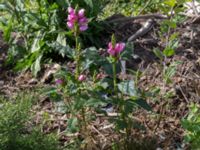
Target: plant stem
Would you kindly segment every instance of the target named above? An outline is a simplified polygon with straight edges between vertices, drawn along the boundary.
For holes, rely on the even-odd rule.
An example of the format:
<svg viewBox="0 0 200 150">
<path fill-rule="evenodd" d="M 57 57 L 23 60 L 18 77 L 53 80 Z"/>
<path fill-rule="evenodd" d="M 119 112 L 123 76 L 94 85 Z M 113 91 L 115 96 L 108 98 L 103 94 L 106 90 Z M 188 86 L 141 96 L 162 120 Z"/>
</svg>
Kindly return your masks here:
<svg viewBox="0 0 200 150">
<path fill-rule="evenodd" d="M 82 119 L 83 123 L 83 126 L 85 133 L 87 129 L 87 124 L 85 116 L 85 110 L 86 109 L 82 108 L 82 117 L 83 121 Z"/>
<path fill-rule="evenodd" d="M 75 39 L 76 37 L 76 57 L 75 55 L 76 59 L 75 57 L 76 65 L 76 70 L 75 75 L 76 79 L 78 79 L 80 72 L 80 48 L 79 37 L 76 35 Z"/>
<path fill-rule="evenodd" d="M 117 94 L 117 88 L 116 75 L 116 60 L 115 60 L 112 65 L 113 69 L 113 83 L 114 89 L 114 93 Z"/>
</svg>

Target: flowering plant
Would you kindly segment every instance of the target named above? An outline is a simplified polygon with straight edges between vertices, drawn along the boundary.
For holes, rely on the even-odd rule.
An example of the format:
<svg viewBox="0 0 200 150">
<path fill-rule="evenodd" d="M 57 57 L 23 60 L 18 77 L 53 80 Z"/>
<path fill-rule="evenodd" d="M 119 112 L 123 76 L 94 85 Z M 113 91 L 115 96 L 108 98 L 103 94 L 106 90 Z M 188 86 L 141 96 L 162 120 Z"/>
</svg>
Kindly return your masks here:
<svg viewBox="0 0 200 150">
<path fill-rule="evenodd" d="M 116 70 L 116 64 L 120 55 L 120 54 L 125 48 L 125 43 L 119 42 L 121 43 L 116 43 L 116 40 L 114 35 L 112 35 L 111 43 L 110 41 L 108 45 L 108 49 L 107 51 L 110 55 L 111 57 L 110 62 L 112 63 L 113 71 L 113 81 L 114 91 L 117 95 L 117 84 L 116 73 L 117 75 Z"/>
<path fill-rule="evenodd" d="M 74 34 L 75 39 L 76 43 L 76 48 L 75 46 L 76 52 L 76 59 L 75 57 L 76 65 L 76 79 L 80 81 L 79 79 L 80 71 L 80 65 L 81 49 L 81 44 L 79 40 L 79 33 L 84 31 L 88 29 L 88 20 L 85 16 L 85 10 L 83 9 L 77 10 L 77 6 L 76 9 L 72 8 L 73 7 L 68 7 L 68 16 L 67 25 L 69 28 Z"/>
</svg>

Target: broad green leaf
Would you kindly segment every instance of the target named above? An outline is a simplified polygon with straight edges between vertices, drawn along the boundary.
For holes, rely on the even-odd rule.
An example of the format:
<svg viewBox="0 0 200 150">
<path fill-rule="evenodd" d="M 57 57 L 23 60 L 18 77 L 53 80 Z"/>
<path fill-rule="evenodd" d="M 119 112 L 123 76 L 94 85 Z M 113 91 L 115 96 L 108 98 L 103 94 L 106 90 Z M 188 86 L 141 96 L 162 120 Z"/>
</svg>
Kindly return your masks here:
<svg viewBox="0 0 200 150">
<path fill-rule="evenodd" d="M 131 96 L 136 96 L 137 94 L 137 93 L 134 86 L 134 81 L 132 80 L 128 81 L 125 81 L 118 84 L 118 89 L 124 94 Z"/>
</svg>

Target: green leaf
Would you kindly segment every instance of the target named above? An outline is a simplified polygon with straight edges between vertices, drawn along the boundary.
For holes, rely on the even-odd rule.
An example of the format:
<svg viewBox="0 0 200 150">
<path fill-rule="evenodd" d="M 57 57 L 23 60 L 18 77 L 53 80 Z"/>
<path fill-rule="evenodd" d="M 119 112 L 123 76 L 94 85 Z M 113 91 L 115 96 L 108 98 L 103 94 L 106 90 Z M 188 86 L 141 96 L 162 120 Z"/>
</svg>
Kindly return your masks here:
<svg viewBox="0 0 200 150">
<path fill-rule="evenodd" d="M 8 24 L 4 29 L 3 37 L 5 41 L 9 42 L 11 35 L 12 27 L 12 23 L 13 23 L 12 19 L 10 19 Z"/>
<path fill-rule="evenodd" d="M 169 6 L 172 7 L 174 7 L 176 3 L 176 0 L 165 0 L 164 3 Z"/>
<path fill-rule="evenodd" d="M 164 49 L 163 53 L 165 56 L 170 57 L 174 55 L 175 53 L 174 49 L 173 49 L 169 47 L 168 47 Z"/>
<path fill-rule="evenodd" d="M 177 32 L 173 33 L 170 37 L 170 41 L 173 41 L 177 39 L 179 34 L 180 33 Z"/>
<path fill-rule="evenodd" d="M 50 100 L 55 101 L 57 102 L 62 100 L 62 96 L 58 93 L 56 88 L 51 88 L 53 87 L 49 88 L 48 88 L 41 92 L 43 93 L 43 94 L 48 96 L 50 99 Z"/>
<path fill-rule="evenodd" d="M 84 0 L 86 4 L 90 6 L 92 9 L 93 7 L 93 0 Z"/>
<path fill-rule="evenodd" d="M 64 33 L 59 33 L 56 41 L 63 46 L 64 46 L 68 45 L 66 43 L 66 38 Z"/>
<path fill-rule="evenodd" d="M 27 56 L 21 60 L 17 62 L 16 66 L 15 66 L 14 70 L 18 71 L 23 69 L 27 69 L 27 68 L 31 67 L 31 66 L 35 61 L 39 55 L 38 51 L 37 51 L 33 53 L 31 53 Z"/>
<path fill-rule="evenodd" d="M 56 1 L 59 5 L 60 6 L 62 7 L 67 8 L 68 6 L 67 0 L 56 0 Z"/>
<path fill-rule="evenodd" d="M 163 20 L 163 24 L 167 25 L 171 28 L 175 29 L 177 26 L 176 22 L 171 20 L 165 20 L 164 22 Z"/>
<path fill-rule="evenodd" d="M 159 49 L 155 48 L 154 47 L 153 51 L 156 56 L 161 60 L 163 60 L 164 56 L 164 55 Z"/>
<path fill-rule="evenodd" d="M 37 57 L 36 61 L 32 64 L 31 68 L 31 72 L 32 71 L 34 76 L 36 77 L 38 72 L 41 70 L 41 63 L 42 55 L 38 56 L 40 57 Z"/>
<path fill-rule="evenodd" d="M 129 99 L 131 100 L 126 100 L 124 103 L 124 109 L 126 114 L 132 113 L 136 105 L 133 100 Z"/>
<path fill-rule="evenodd" d="M 105 69 L 106 74 L 110 75 L 111 77 L 113 75 L 112 64 L 108 63 L 104 63 L 103 66 L 104 71 Z M 116 68 L 116 72 L 119 73 L 120 73 L 121 70 L 120 63 L 117 63 Z"/>
<path fill-rule="evenodd" d="M 175 74 L 176 72 L 177 65 L 181 63 L 177 61 L 178 62 L 174 62 L 169 65 L 171 66 L 169 66 L 165 69 L 164 80 L 167 84 L 168 83 L 172 82 L 171 79 Z"/>
<path fill-rule="evenodd" d="M 41 47 L 41 43 L 39 42 L 42 42 L 42 32 L 40 31 L 39 30 L 35 38 L 34 39 L 31 49 L 31 52 L 39 51 Z"/>
<path fill-rule="evenodd" d="M 134 86 L 134 81 L 132 80 L 128 81 L 125 81 L 118 84 L 118 87 L 120 91 L 124 94 L 131 96 L 136 96 L 137 94 L 137 93 Z"/>
<path fill-rule="evenodd" d="M 105 104 L 101 99 L 97 98 L 90 98 L 86 103 L 86 105 L 90 107 L 94 107 L 103 106 Z"/>
<path fill-rule="evenodd" d="M 70 118 L 68 121 L 68 128 L 70 132 L 74 133 L 78 131 L 78 120 L 75 116 L 74 118 Z"/>
<path fill-rule="evenodd" d="M 69 57 L 70 58 L 74 58 L 75 54 L 75 53 L 74 49 L 70 48 L 70 46 L 68 45 L 64 46 L 59 43 L 56 41 L 52 43 L 47 43 L 47 45 L 53 49 L 53 50 L 57 52 L 64 57 L 65 56 Z"/>
<path fill-rule="evenodd" d="M 141 99 L 137 99 L 133 101 L 139 106 L 143 108 L 148 111 L 152 111 L 152 108 L 151 107 L 145 100 Z"/>
<path fill-rule="evenodd" d="M 125 121 L 124 123 L 124 120 L 118 119 L 116 119 L 114 120 L 116 124 L 116 128 L 119 130 L 123 130 L 128 127 L 128 125 Z"/>
</svg>

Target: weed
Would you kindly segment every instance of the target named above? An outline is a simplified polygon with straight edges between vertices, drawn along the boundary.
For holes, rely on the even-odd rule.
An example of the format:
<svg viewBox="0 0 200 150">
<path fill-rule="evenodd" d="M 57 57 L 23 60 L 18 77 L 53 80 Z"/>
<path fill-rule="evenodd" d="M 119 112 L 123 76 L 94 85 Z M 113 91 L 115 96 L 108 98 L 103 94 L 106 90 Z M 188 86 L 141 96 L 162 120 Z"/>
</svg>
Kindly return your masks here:
<svg viewBox="0 0 200 150">
<path fill-rule="evenodd" d="M 38 127 L 34 127 L 31 123 L 32 118 L 33 114 L 31 113 L 32 101 L 33 100 L 31 96 L 23 94 L 22 94 L 13 99 L 1 99 L 0 116 L 0 149 L 7 150 L 55 150 L 59 149 L 59 144 L 58 144 L 56 136 L 54 134 L 46 135 L 42 133 Z"/>
</svg>

